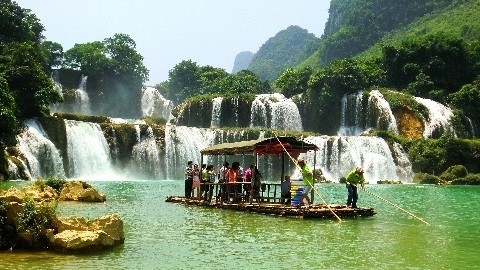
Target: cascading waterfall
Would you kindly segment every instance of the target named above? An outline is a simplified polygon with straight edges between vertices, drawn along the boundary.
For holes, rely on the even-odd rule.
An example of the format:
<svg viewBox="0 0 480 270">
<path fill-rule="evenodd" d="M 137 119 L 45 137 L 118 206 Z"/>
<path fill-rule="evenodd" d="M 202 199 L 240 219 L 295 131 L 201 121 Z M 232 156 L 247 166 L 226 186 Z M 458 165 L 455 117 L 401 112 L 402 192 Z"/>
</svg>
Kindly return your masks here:
<svg viewBox="0 0 480 270">
<path fill-rule="evenodd" d="M 23 154 L 27 161 L 27 166 L 29 170 L 28 174 L 33 178 L 44 178 L 49 176 L 61 178 L 65 178 L 65 174 L 62 159 L 58 149 L 55 146 L 49 139 L 41 124 L 36 119 L 31 119 L 24 121 L 25 130 L 17 136 L 18 142 L 18 147 L 21 153 Z"/>
<path fill-rule="evenodd" d="M 274 94 L 265 94 L 257 95 L 255 99 L 252 103 L 250 122 L 250 127 L 265 127 L 282 130 L 303 131 L 302 120 L 297 105 L 290 99 L 285 98 L 283 94 L 276 93 Z M 271 117 L 270 126 L 268 122 L 268 112 L 270 112 Z"/>
<path fill-rule="evenodd" d="M 268 95 L 257 95 L 253 102 L 252 103 L 251 110 L 250 123 L 250 127 L 254 128 L 258 128 L 267 127 L 268 125 L 267 113 L 267 109 L 264 101 L 262 100 Z"/>
<path fill-rule="evenodd" d="M 383 139 L 376 137 L 360 136 L 338 137 L 316 136 L 314 137 L 307 137 L 305 141 L 313 143 L 319 147 L 319 151 L 317 151 L 316 166 L 321 169 L 327 179 L 336 182 L 357 166 L 364 168 L 367 181 L 371 183 L 375 183 L 380 180 L 395 180 L 399 179 L 405 182 L 411 182 L 411 167 L 405 164 L 396 164 L 387 144 Z M 312 167 L 314 163 L 314 153 L 301 154 Z M 404 173 L 397 175 L 397 167 L 401 167 Z M 402 178 L 405 174 L 407 178 Z"/>
<path fill-rule="evenodd" d="M 212 100 L 212 111 L 211 124 L 211 128 L 219 128 L 220 126 L 220 119 L 223 97 L 217 97 Z"/>
<path fill-rule="evenodd" d="M 159 156 L 159 152 L 153 132 L 152 128 L 148 127 L 145 132 L 145 134 L 141 134 L 140 125 L 135 125 L 136 130 L 137 134 L 137 139 L 136 143 L 133 148 L 132 153 L 132 159 L 130 168 L 130 172 L 137 177 L 144 177 L 148 179 L 154 178 L 159 179 L 162 177 L 161 172 L 162 167 Z"/>
<path fill-rule="evenodd" d="M 71 120 L 65 120 L 67 139 L 67 148 L 69 164 L 69 177 L 76 178 L 101 179 L 105 180 L 108 179 L 119 178 L 113 171 L 109 147 L 104 135 L 99 125 L 95 123 L 75 121 Z"/>
<path fill-rule="evenodd" d="M 389 104 L 384 98 L 382 94 L 378 90 L 374 90 L 370 92 L 368 102 L 368 106 L 367 111 L 369 127 L 373 127 L 379 130 L 385 130 L 393 132 L 398 134 L 398 129 L 395 118 L 393 114 Z"/>
<path fill-rule="evenodd" d="M 87 82 L 88 76 L 86 76 L 82 75 L 80 83 L 78 89 L 76 89 L 74 93 L 75 95 L 75 100 L 73 108 L 73 112 L 85 114 L 89 115 L 90 113 L 91 115 L 91 109 L 89 97 L 87 91 L 86 93 L 87 86 Z"/>
<path fill-rule="evenodd" d="M 147 87 L 142 90 L 142 99 L 141 97 L 142 115 L 145 116 L 158 116 L 163 118 L 169 121 L 174 117 L 170 114 L 174 106 L 173 102 L 163 97 L 157 89 L 152 87 Z"/>
<path fill-rule="evenodd" d="M 341 111 L 341 124 L 338 133 L 339 136 L 353 136 L 360 135 L 364 130 L 365 124 L 362 101 L 363 93 L 361 92 L 355 93 L 357 94 L 344 95 L 341 101 L 342 106 Z"/>
<path fill-rule="evenodd" d="M 446 132 L 452 132 L 455 136 L 454 130 L 450 122 L 450 121 L 453 116 L 452 110 L 442 104 L 435 101 L 418 97 L 415 97 L 415 100 L 419 103 L 423 105 L 428 109 L 429 113 L 429 119 L 425 120 L 425 129 L 423 134 L 424 138 L 437 137 Z"/>
</svg>

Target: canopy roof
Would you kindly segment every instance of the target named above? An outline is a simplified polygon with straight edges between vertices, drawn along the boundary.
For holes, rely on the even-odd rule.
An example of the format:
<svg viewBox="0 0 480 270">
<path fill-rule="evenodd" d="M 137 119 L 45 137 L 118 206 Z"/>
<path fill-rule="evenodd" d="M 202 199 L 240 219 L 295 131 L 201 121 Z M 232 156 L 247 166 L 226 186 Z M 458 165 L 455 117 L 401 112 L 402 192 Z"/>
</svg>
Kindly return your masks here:
<svg viewBox="0 0 480 270">
<path fill-rule="evenodd" d="M 316 145 L 295 139 L 294 137 L 271 137 L 269 138 L 265 138 L 254 140 L 236 142 L 213 145 L 200 151 L 202 155 L 250 155 L 256 153 L 258 155 L 279 155 L 284 152 L 284 148 L 291 154 L 295 154 L 304 153 L 308 151 L 317 149 Z"/>
</svg>

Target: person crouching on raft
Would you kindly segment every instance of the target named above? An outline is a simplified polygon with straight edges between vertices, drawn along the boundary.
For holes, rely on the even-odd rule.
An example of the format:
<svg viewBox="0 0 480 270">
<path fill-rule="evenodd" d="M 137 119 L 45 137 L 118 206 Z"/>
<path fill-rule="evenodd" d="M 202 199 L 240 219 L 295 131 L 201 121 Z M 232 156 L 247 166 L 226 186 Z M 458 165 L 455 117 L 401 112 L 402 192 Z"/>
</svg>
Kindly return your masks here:
<svg viewBox="0 0 480 270">
<path fill-rule="evenodd" d="M 346 178 L 346 185 L 348 192 L 347 203 L 347 207 L 355 208 L 359 208 L 357 206 L 358 194 L 357 187 L 359 183 L 363 189 L 365 181 L 365 179 L 363 175 L 364 173 L 363 169 L 361 167 L 357 167 L 357 168 L 349 173 Z"/>
<path fill-rule="evenodd" d="M 298 159 L 297 163 L 301 171 L 302 176 L 304 185 L 305 185 L 303 192 L 302 191 L 301 203 L 302 205 L 304 198 L 307 202 L 310 206 L 312 203 L 308 195 L 310 192 L 314 183 L 312 170 L 310 168 L 305 162 L 303 159 Z"/>
</svg>

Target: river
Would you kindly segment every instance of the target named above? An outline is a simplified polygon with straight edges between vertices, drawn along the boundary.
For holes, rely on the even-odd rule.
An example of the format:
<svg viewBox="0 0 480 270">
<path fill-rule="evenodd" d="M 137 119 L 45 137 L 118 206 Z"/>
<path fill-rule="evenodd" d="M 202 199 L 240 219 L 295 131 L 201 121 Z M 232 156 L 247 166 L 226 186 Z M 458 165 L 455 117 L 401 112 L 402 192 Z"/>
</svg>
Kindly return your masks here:
<svg viewBox="0 0 480 270">
<path fill-rule="evenodd" d="M 88 182 L 107 195 L 106 203 L 83 203 L 61 202 L 57 210 L 61 216 L 76 215 L 92 218 L 117 212 L 123 219 L 126 239 L 123 245 L 105 252 L 83 255 L 66 255 L 49 252 L 33 252 L 5 251 L 0 253 L 0 269 L 255 269 L 468 269 L 480 267 L 478 232 L 480 217 L 476 205 L 480 199 L 480 186 L 368 185 L 368 190 L 393 202 L 427 221 L 431 225 L 426 225 L 405 213 L 365 193 L 360 193 L 359 206 L 373 206 L 378 214 L 368 218 L 345 219 L 342 223 L 335 220 L 306 220 L 188 206 L 164 202 L 167 195 L 182 195 L 183 181 L 149 181 L 96 181 Z M 317 189 L 327 202 L 337 204 L 345 203 L 346 191 L 342 184 L 317 184 Z M 0 183 L 2 189 L 12 185 L 24 185 L 24 182 Z"/>
</svg>

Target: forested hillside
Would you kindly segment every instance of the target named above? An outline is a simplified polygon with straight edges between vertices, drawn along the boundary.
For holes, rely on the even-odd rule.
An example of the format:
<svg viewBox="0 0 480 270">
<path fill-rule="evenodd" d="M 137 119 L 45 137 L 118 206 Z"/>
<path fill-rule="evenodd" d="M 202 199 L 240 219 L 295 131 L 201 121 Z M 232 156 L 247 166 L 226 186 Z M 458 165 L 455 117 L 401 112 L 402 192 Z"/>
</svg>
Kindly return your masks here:
<svg viewBox="0 0 480 270">
<path fill-rule="evenodd" d="M 319 39 L 314 34 L 308 33 L 308 31 L 297 26 L 291 26 L 286 29 L 281 31 L 264 43 L 254 57 L 248 68 L 260 77 L 261 80 L 267 80 L 271 82 L 277 78 L 287 68 L 296 66 L 314 52 L 318 44 Z"/>
<path fill-rule="evenodd" d="M 415 20 L 427 14 L 437 13 L 445 8 L 455 6 L 468 1 L 464 0 L 432 0 L 422 1 L 400 0 L 332 0 L 329 11 L 329 18 L 326 24 L 324 34 L 321 39 L 321 43 L 317 48 L 316 52 L 307 60 L 310 65 L 322 66 L 338 59 L 351 57 L 367 49 L 393 30 L 401 28 L 409 24 Z"/>
</svg>

